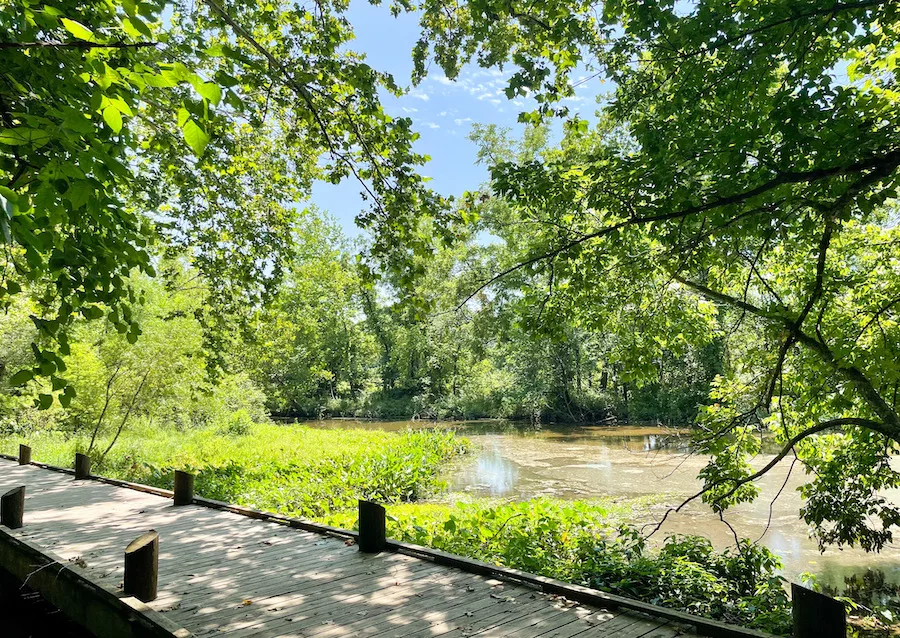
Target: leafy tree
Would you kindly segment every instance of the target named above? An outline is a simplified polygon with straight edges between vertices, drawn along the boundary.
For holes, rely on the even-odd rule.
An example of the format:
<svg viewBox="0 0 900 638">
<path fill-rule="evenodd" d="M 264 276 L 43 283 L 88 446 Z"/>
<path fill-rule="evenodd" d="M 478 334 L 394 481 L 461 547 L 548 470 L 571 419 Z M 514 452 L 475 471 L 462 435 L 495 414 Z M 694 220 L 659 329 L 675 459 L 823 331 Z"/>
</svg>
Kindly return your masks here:
<svg viewBox="0 0 900 638">
<path fill-rule="evenodd" d="M 613 80 L 615 89 L 601 107 L 599 124 L 590 131 L 585 121 L 570 121 L 561 147 L 525 164 L 500 158 L 492 167 L 492 186 L 529 230 L 518 237 L 521 244 L 482 286 L 513 276 L 527 279 L 523 291 L 537 307 L 547 294 L 528 282 L 553 280 L 553 304 L 592 329 L 608 329 L 631 338 L 630 374 L 646 378 L 661 352 L 706 342 L 735 325 L 754 336 L 719 383 L 700 422 L 697 449 L 712 455 L 700 497 L 718 511 L 756 496 L 755 480 L 783 459 L 798 459 L 810 474 L 803 513 L 821 542 L 882 548 L 900 521 L 900 510 L 882 496 L 883 490 L 900 485 L 900 475 L 890 465 L 900 442 L 897 306 L 900 293 L 894 200 L 900 176 L 900 102 L 896 69 L 900 46 L 900 6 L 885 0 L 845 3 L 828 0 L 760 0 L 736 6 L 723 0 L 700 0 L 692 4 L 607 2 L 597 13 L 576 2 L 542 3 L 526 10 L 510 3 L 466 3 L 439 19 L 439 2 L 426 6 L 424 33 L 460 55 L 435 48 L 435 59 L 451 73 L 467 58 L 488 66 L 510 59 L 526 71 L 512 77 L 509 94 L 531 89 L 546 106 L 566 92 L 558 86 L 577 59 L 593 59 L 597 75 Z M 784 446 L 772 462 L 758 469 L 749 460 L 759 448 L 758 423 L 765 424 Z M 484 207 L 480 197 L 470 199 L 470 220 Z M 533 120 L 549 107 L 522 118 Z"/>
<path fill-rule="evenodd" d="M 142 329 L 141 338 L 133 343 L 109 321 L 77 320 L 72 327 L 68 354 L 62 360 L 68 371 L 68 384 L 64 386 L 55 375 L 47 379 L 37 378 L 18 388 L 7 387 L 8 375 L 2 377 L 3 398 L 0 404 L 0 415 L 6 426 L 29 434 L 43 429 L 60 429 L 68 435 L 84 435 L 86 451 L 94 453 L 100 463 L 115 445 L 123 431 L 136 423 L 166 425 L 181 429 L 196 426 L 226 423 L 234 413 L 242 412 L 250 422 L 266 420 L 261 393 L 244 374 L 225 374 L 214 384 L 209 383 L 203 353 L 202 327 L 193 312 L 206 304 L 208 290 L 193 272 L 176 263 L 162 262 L 162 268 L 170 272 L 169 286 L 143 275 L 135 275 L 127 282 L 146 300 L 135 310 Z M 0 356 L 14 365 L 31 355 L 28 345 L 36 335 L 27 303 L 7 310 L 0 328 L 4 333 L 6 347 Z M 75 396 L 66 408 L 53 405 L 53 397 L 74 391 Z"/>
<path fill-rule="evenodd" d="M 372 381 L 375 355 L 374 339 L 365 328 L 361 300 L 361 281 L 349 254 L 347 243 L 333 221 L 311 211 L 297 226 L 294 239 L 295 251 L 277 295 L 270 308 L 260 311 L 254 321 L 255 338 L 251 347 L 242 349 L 238 357 L 240 367 L 251 372 L 264 389 L 274 412 L 318 416 L 329 406 L 340 408 L 341 400 L 350 403 L 360 400 Z"/>
<path fill-rule="evenodd" d="M 265 301 L 281 274 L 297 208 L 292 204 L 308 195 L 312 180 L 356 178 L 374 207 L 359 218 L 363 226 L 383 217 L 411 218 L 422 205 L 439 205 L 413 168 L 425 159 L 412 152 L 411 120 L 390 118 L 379 105 L 379 91 L 400 92 L 390 76 L 377 72 L 345 46 L 352 37 L 344 3 L 318 3 L 312 10 L 290 3 L 193 3 L 128 0 L 101 2 L 6 0 L 0 13 L 0 229 L 0 304 L 7 305 L 26 287 L 37 297 L 34 322 L 40 333 L 33 367 L 19 372 L 16 383 L 62 371 L 68 348 L 68 329 L 77 315 L 93 320 L 104 316 L 133 341 L 141 332 L 133 309 L 140 299 L 127 283 L 133 269 L 154 275 L 150 246 L 157 242 L 188 256 L 210 285 L 210 306 L 199 313 L 211 347 L 223 322 Z M 378 227 L 381 236 L 416 244 L 399 223 Z M 222 348 L 207 347 L 211 356 Z"/>
</svg>

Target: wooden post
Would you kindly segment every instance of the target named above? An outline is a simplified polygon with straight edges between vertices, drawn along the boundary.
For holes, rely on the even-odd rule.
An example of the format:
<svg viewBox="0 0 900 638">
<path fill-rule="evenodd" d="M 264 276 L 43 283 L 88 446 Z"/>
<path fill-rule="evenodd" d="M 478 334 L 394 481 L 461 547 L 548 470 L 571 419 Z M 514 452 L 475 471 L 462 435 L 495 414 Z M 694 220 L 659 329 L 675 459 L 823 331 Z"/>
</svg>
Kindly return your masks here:
<svg viewBox="0 0 900 638">
<path fill-rule="evenodd" d="M 174 506 L 189 505 L 193 503 L 194 485 L 194 475 L 180 470 L 175 470 L 174 475 Z"/>
<path fill-rule="evenodd" d="M 793 638 L 846 638 L 846 611 L 842 603 L 828 596 L 811 590 L 792 582 L 792 612 L 794 629 Z"/>
<path fill-rule="evenodd" d="M 135 597 L 144 602 L 149 602 L 155 600 L 157 596 L 159 536 L 155 530 L 151 530 L 132 541 L 126 548 L 125 553 L 124 592 Z"/>
<path fill-rule="evenodd" d="M 365 500 L 359 500 L 358 507 L 359 534 L 358 541 L 359 551 L 369 553 L 376 553 L 386 550 L 386 513 L 384 507 L 376 503 Z"/>
<path fill-rule="evenodd" d="M 21 443 L 19 446 L 19 456 L 18 461 L 19 465 L 26 465 L 30 464 L 31 460 L 31 455 L 32 451 L 30 447 Z"/>
<path fill-rule="evenodd" d="M 75 479 L 85 479 L 90 478 L 91 472 L 91 464 L 90 457 L 85 454 L 80 453 L 76 453 L 75 458 Z"/>
<path fill-rule="evenodd" d="M 12 529 L 17 529 L 23 526 L 25 486 L 21 486 L 10 490 L 0 497 L 0 524 Z"/>
</svg>

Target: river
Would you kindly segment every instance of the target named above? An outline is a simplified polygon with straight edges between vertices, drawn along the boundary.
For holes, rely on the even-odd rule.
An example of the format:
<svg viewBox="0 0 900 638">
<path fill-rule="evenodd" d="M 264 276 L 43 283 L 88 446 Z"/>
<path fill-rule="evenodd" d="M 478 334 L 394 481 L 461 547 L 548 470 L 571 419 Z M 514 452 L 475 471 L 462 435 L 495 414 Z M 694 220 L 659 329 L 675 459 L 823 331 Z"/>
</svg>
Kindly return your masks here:
<svg viewBox="0 0 900 638">
<path fill-rule="evenodd" d="M 445 478 L 451 492 L 444 497 L 451 499 L 457 494 L 519 500 L 540 496 L 574 499 L 597 497 L 629 498 L 652 495 L 659 500 L 637 524 L 656 524 L 668 508 L 676 506 L 701 487 L 696 475 L 706 462 L 703 456 L 689 454 L 684 431 L 652 427 L 624 426 L 535 427 L 505 422 L 484 421 L 436 424 L 418 421 L 382 422 L 331 420 L 310 423 L 318 427 L 338 428 L 361 427 L 394 430 L 428 427 L 454 427 L 477 445 L 474 453 L 454 466 Z M 789 461 L 784 461 L 760 481 L 761 494 L 754 503 L 737 505 L 724 517 L 740 536 L 759 540 L 782 558 L 786 578 L 797 581 L 804 572 L 813 573 L 819 582 L 834 592 L 863 589 L 856 593 L 863 598 L 895 596 L 900 585 L 900 544 L 891 545 L 878 554 L 868 554 L 858 549 L 828 549 L 822 554 L 798 514 L 803 501 L 796 488 L 806 480 L 799 463 L 788 478 Z M 670 514 L 656 538 L 660 540 L 672 532 L 708 536 L 720 549 L 734 543 L 732 531 L 702 503 L 696 501 L 677 514 Z M 762 453 L 753 462 L 760 467 L 773 457 Z M 887 496 L 900 501 L 900 492 Z"/>
</svg>

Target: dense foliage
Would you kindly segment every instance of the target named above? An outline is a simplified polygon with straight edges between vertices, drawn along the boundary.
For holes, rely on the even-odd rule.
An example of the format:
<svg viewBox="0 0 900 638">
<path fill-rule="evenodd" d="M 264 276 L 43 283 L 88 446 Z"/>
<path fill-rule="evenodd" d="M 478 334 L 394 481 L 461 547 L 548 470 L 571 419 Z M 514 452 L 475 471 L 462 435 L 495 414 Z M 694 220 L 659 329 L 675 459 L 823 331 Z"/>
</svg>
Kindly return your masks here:
<svg viewBox="0 0 900 638">
<path fill-rule="evenodd" d="M 116 468 L 123 441 L 154 426 L 224 439 L 251 431 L 266 413 L 508 417 L 594 420 L 611 417 L 695 423 L 695 451 L 709 455 L 697 495 L 719 513 L 758 496 L 757 479 L 784 460 L 806 470 L 804 517 L 821 543 L 880 550 L 894 539 L 900 507 L 883 494 L 899 486 L 900 281 L 896 198 L 900 173 L 900 4 L 891 0 L 793 0 L 610 2 L 394 2 L 392 12 L 415 11 L 423 31 L 413 53 L 413 82 L 422 81 L 431 59 L 453 80 L 467 62 L 490 68 L 512 63 L 507 98 L 530 97 L 538 107 L 520 119 L 534 125 L 517 145 L 489 126 L 473 132 L 492 180 L 452 204 L 426 189 L 411 120 L 385 114 L 378 95 L 403 90 L 348 48 L 353 35 L 346 2 L 197 3 L 126 0 L 0 0 L 0 425 L 6 432 L 63 437 Z M 362 490 L 390 499 L 415 498 L 453 442 L 411 437 L 383 455 L 351 460 L 327 456 L 323 466 L 245 465 L 238 456 L 215 466 L 205 489 L 229 497 L 252 487 L 254 503 L 303 512 L 341 508 Z M 691 583 L 688 599 L 712 592 L 735 607 L 704 612 L 749 618 L 751 573 L 770 571 L 769 558 L 748 546 L 728 557 L 714 557 L 696 540 L 677 540 L 653 561 L 691 555 L 690 566 L 667 565 Z M 355 179 L 371 207 L 357 217 L 372 236 L 358 261 L 333 227 L 302 207 L 315 179 L 338 182 Z M 551 147 L 542 120 L 567 114 L 560 101 L 574 92 L 571 74 L 584 66 L 613 86 L 593 122 L 566 120 L 562 142 Z M 652 598 L 660 572 L 617 544 L 590 556 L 625 555 L 580 579 L 617 574 Z M 761 468 L 752 465 L 763 436 L 774 437 L 781 450 Z M 262 487 L 274 475 L 286 490 L 281 494 Z M 382 477 L 367 484 L 353 478 L 366 472 Z"/>
<path fill-rule="evenodd" d="M 609 419 L 684 424 L 691 422 L 709 394 L 710 384 L 724 364 L 724 350 L 716 339 L 700 347 L 666 351 L 655 363 L 655 375 L 636 384 L 621 356 L 622 346 L 614 336 L 588 331 L 571 322 L 558 325 L 554 335 L 534 324 L 531 311 L 516 293 L 514 281 L 495 296 L 460 313 L 454 310 L 472 287 L 472 273 L 491 267 L 503 249 L 471 240 L 454 248 L 440 250 L 430 262 L 414 294 L 427 301 L 424 307 L 405 303 L 402 283 L 388 279 L 373 287 L 358 272 L 346 241 L 326 217 L 310 214 L 298 226 L 295 252 L 271 307 L 258 313 L 252 323 L 253 345 L 236 350 L 235 368 L 245 370 L 265 392 L 271 412 L 292 417 L 351 416 L 394 418 L 462 418 L 495 417 L 542 421 L 595 422 Z"/>
<path fill-rule="evenodd" d="M 135 269 L 154 275 L 153 246 L 184 255 L 206 277 L 210 304 L 198 310 L 210 348 L 205 354 L 218 363 L 222 325 L 268 298 L 292 243 L 292 225 L 300 210 L 293 204 L 308 197 L 313 179 L 356 179 L 374 207 L 360 222 L 391 215 L 406 218 L 433 200 L 414 167 L 424 160 L 410 149 L 415 137 L 408 118 L 391 119 L 379 105 L 379 91 L 400 92 L 390 76 L 375 71 L 344 45 L 353 37 L 342 2 L 319 2 L 313 10 L 286 3 L 220 6 L 217 2 L 194 3 L 147 1 L 4 0 L 0 5 L 0 183 L 0 304 L 7 306 L 27 287 L 37 302 L 33 312 L 38 333 L 32 365 L 18 372 L 17 384 L 36 376 L 57 376 L 64 406 L 75 396 L 64 377 L 70 325 L 75 317 L 107 318 L 133 342 L 142 331 L 133 311 L 142 298 L 128 283 Z"/>
<path fill-rule="evenodd" d="M 414 501 L 440 490 L 439 471 L 444 463 L 468 451 L 468 442 L 447 431 L 426 430 L 403 433 L 356 430 L 323 430 L 301 426 L 258 423 L 232 416 L 210 425 L 185 431 L 143 423 L 130 429 L 107 455 L 92 453 L 96 472 L 103 475 L 172 489 L 173 469 L 189 470 L 197 474 L 196 488 L 203 496 L 291 515 L 316 517 L 355 507 L 361 497 L 388 503 Z M 55 430 L 3 437 L 0 442 L 5 453 L 14 452 L 21 441 L 34 447 L 36 460 L 65 467 L 71 466 L 76 451 L 86 451 L 91 437 L 86 433 L 69 437 Z"/>
<path fill-rule="evenodd" d="M 28 290 L 35 329 L 31 366 L 17 371 L 10 384 L 50 378 L 36 405 L 71 404 L 77 390 L 64 375 L 74 317 L 104 318 L 131 343 L 141 334 L 136 308 L 144 299 L 131 283 L 137 271 L 154 275 L 153 242 L 205 276 L 206 304 L 192 311 L 202 327 L 207 359 L 223 364 L 226 318 L 256 312 L 281 280 L 300 201 L 315 178 L 357 178 L 373 207 L 358 220 L 375 234 L 364 271 L 419 303 L 378 310 L 378 287 L 360 293 L 381 359 L 382 399 L 415 395 L 431 406 L 439 396 L 467 397 L 451 367 L 461 356 L 420 347 L 431 335 L 401 315 L 439 306 L 421 282 L 449 271 L 428 262 L 468 263 L 469 255 L 448 258 L 436 246 L 490 232 L 503 246 L 475 264 L 477 294 L 499 278 L 510 279 L 509 294 L 455 305 L 478 314 L 487 306 L 517 305 L 532 308 L 523 341 L 534 335 L 551 370 L 547 393 L 524 393 L 514 411 L 575 413 L 568 380 L 584 381 L 580 360 L 595 334 L 614 335 L 624 403 L 631 385 L 663 385 L 659 362 L 689 356 L 728 334 L 761 336 L 735 346 L 737 365 L 723 367 L 696 446 L 711 455 L 701 495 L 716 511 L 755 497 L 757 474 L 746 461 L 759 447 L 758 425 L 769 427 L 785 446 L 777 458 L 795 457 L 814 475 L 805 488 L 805 515 L 822 542 L 879 549 L 891 540 L 900 510 L 879 495 L 900 482 L 890 463 L 900 435 L 895 399 L 896 228 L 891 223 L 900 155 L 896 66 L 900 9 L 885 0 L 840 5 L 823 0 L 750 2 L 738 12 L 725 0 L 654 4 L 551 2 L 527 8 L 501 4 L 396 3 L 393 11 L 417 11 L 424 32 L 413 54 L 418 82 L 432 57 L 451 79 L 468 60 L 486 66 L 514 63 L 507 96 L 531 95 L 540 106 L 523 121 L 565 112 L 556 105 L 574 90 L 569 75 L 583 61 L 615 84 L 594 128 L 572 119 L 559 149 L 491 156 L 493 197 L 470 197 L 445 216 L 442 201 L 423 188 L 409 119 L 388 117 L 379 104 L 378 90 L 400 91 L 391 78 L 372 69 L 343 46 L 353 37 L 343 3 L 244 5 L 93 2 L 83 5 L 8 0 L 0 22 L 4 81 L 0 86 L 3 266 L 0 302 L 9 306 Z M 351 400 L 360 393 L 358 348 L 350 348 L 311 368 L 305 382 L 345 383 Z M 437 314 L 429 325 L 457 345 L 459 325 Z M 499 375 L 534 363 L 500 351 Z M 346 382 L 324 366 L 347 368 Z"/>
</svg>

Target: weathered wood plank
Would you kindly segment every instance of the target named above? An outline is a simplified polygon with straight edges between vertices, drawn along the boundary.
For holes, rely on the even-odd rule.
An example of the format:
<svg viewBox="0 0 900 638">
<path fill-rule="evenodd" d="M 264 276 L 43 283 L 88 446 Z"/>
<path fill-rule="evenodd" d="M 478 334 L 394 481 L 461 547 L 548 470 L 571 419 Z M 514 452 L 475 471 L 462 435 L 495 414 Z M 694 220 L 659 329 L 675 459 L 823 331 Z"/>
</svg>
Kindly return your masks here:
<svg viewBox="0 0 900 638">
<path fill-rule="evenodd" d="M 445 592 L 466 579 L 455 575 L 447 575 L 444 569 L 444 577 L 430 578 L 421 589 L 417 590 L 413 586 L 414 582 L 403 583 L 404 587 L 377 588 L 374 595 L 352 596 L 336 600 L 324 608 L 309 602 L 294 600 L 266 624 L 264 631 L 278 633 L 288 626 L 294 631 L 303 630 L 329 620 L 333 621 L 335 617 L 354 619 L 353 612 L 359 620 L 354 625 L 355 635 L 363 635 L 365 627 L 373 627 L 373 621 L 383 614 L 390 613 L 401 606 L 404 614 L 417 614 L 423 609 L 430 609 L 434 607 L 436 599 L 440 600 L 442 608 L 449 608 L 463 601 L 458 597 Z M 245 635 L 256 635 L 243 629 L 233 634 L 227 633 L 230 638 L 238 638 Z M 390 603 L 392 597 L 400 599 L 412 600 L 416 602 L 401 605 Z M 441 573 L 440 568 L 433 567 L 437 572 Z M 444 578 L 446 582 L 436 582 Z"/>
<path fill-rule="evenodd" d="M 549 606 L 548 601 L 539 595 L 530 599 L 530 595 L 521 594 L 519 598 L 512 601 L 503 600 L 498 606 L 487 608 L 471 616 L 461 617 L 449 622 L 445 621 L 435 625 L 424 631 L 419 631 L 408 634 L 396 634 L 400 636 L 420 637 L 429 636 L 442 636 L 446 638 L 459 638 L 498 628 L 523 616 L 543 610 Z"/>
</svg>

